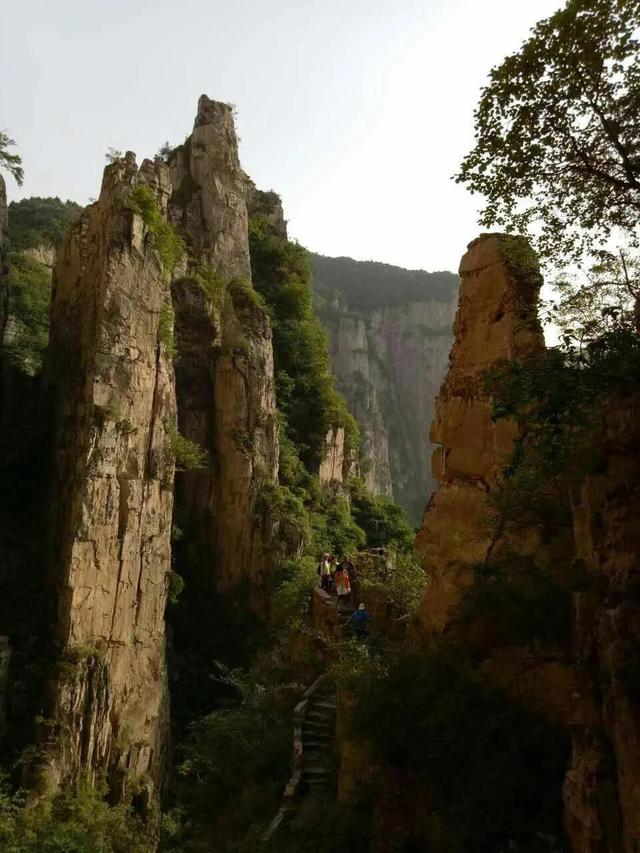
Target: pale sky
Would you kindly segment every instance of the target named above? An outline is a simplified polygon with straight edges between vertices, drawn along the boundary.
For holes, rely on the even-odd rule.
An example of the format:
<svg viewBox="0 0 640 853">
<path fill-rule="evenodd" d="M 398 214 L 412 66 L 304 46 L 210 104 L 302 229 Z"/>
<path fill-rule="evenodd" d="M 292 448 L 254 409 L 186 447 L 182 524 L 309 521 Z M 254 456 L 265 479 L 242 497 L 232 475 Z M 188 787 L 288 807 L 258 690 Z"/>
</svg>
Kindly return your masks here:
<svg viewBox="0 0 640 853">
<path fill-rule="evenodd" d="M 21 191 L 8 177 L 9 197 L 57 195 L 84 203 L 97 195 L 107 147 L 136 151 L 139 163 L 167 140 L 176 145 L 191 131 L 199 94 L 236 104 L 242 165 L 261 189 L 274 189 L 282 195 L 291 235 L 310 249 L 326 254 L 383 261 L 410 268 L 456 270 L 466 244 L 480 232 L 475 220 L 477 200 L 450 179 L 473 140 L 473 109 L 490 68 L 519 46 L 532 26 L 564 3 L 559 0 L 194 0 L 3 0 L 0 22 L 0 127 L 17 140 L 27 176 Z"/>
</svg>

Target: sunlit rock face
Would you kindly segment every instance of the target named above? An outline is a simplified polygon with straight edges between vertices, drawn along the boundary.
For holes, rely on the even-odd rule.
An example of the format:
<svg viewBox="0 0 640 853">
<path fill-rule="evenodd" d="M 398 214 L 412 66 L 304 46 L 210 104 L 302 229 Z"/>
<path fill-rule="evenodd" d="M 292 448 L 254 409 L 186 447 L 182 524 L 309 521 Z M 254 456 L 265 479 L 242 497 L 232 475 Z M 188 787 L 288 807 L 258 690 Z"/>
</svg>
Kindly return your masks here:
<svg viewBox="0 0 640 853">
<path fill-rule="evenodd" d="M 564 789 L 567 831 L 575 851 L 633 851 L 640 848 L 640 656 L 638 644 L 640 633 L 640 605 L 638 601 L 640 536 L 640 396 L 633 394 L 611 400 L 596 438 L 593 457 L 598 460 L 597 472 L 587 475 L 582 484 L 573 491 L 573 511 L 576 557 L 586 571 L 587 589 L 574 593 L 574 648 L 577 662 L 590 679 L 590 697 L 599 705 L 599 715 L 583 725 L 573 727 L 573 756 Z"/>
<path fill-rule="evenodd" d="M 177 486 L 178 519 L 193 546 L 196 568 L 201 579 L 217 591 L 227 591 L 247 580 L 259 607 L 274 559 L 271 545 L 273 526 L 259 501 L 262 483 L 277 479 L 278 455 L 271 330 L 267 316 L 251 285 L 246 198 L 250 183 L 240 168 L 231 106 L 201 96 L 192 136 L 174 152 L 169 164 L 173 193 L 169 204 L 171 220 L 186 238 L 188 261 L 172 286 L 179 357 L 176 373 L 180 433 L 207 450 L 209 458 L 205 470 L 181 473 Z"/>
<path fill-rule="evenodd" d="M 41 786 L 96 776 L 97 771 L 106 771 L 114 797 L 124 796 L 129 780 L 145 788 L 147 801 L 157 801 L 164 770 L 168 733 L 164 614 L 170 559 L 170 540 L 174 468 L 168 431 L 176 416 L 173 365 L 159 337 L 160 316 L 170 308 L 169 280 L 142 217 L 129 207 L 131 192 L 142 184 L 150 189 L 164 212 L 170 191 L 166 167 L 145 161 L 139 171 L 130 153 L 105 169 L 100 197 L 71 229 L 59 253 L 54 273 L 50 347 L 45 368 L 53 400 L 53 482 L 50 494 L 51 516 L 50 580 L 57 604 L 55 629 L 60 661 L 50 683 L 47 712 L 38 737 L 44 748 L 40 765 L 29 768 Z"/>
<path fill-rule="evenodd" d="M 405 508 L 413 522 L 418 524 L 433 486 L 428 463 L 431 447 L 428 432 L 434 413 L 434 400 L 446 371 L 452 340 L 452 327 L 457 295 L 457 278 L 450 274 L 415 273 L 381 264 L 360 263 L 347 258 L 328 258 L 312 255 L 317 313 L 328 334 L 332 367 L 337 383 L 360 427 L 363 465 L 362 472 L 368 487 L 375 494 L 389 495 Z M 368 275 L 382 276 L 388 289 L 381 294 L 377 277 L 368 282 Z"/>
<path fill-rule="evenodd" d="M 537 319 L 536 306 L 541 280 L 536 263 L 522 268 L 512 265 L 507 239 L 499 235 L 484 235 L 470 244 L 460 266 L 461 286 L 449 368 L 437 398 L 435 416 L 431 430 L 431 440 L 437 446 L 432 456 L 432 473 L 438 484 L 427 509 L 415 543 L 432 580 L 424 599 L 423 621 L 427 630 L 444 631 L 470 580 L 470 567 L 483 561 L 496 545 L 496 535 L 491 524 L 488 497 L 499 485 L 504 467 L 513 449 L 517 426 L 509 420 L 492 421 L 491 399 L 483 387 L 483 373 L 505 359 L 529 357 L 544 352 L 543 332 Z M 535 545 L 520 542 L 519 551 Z"/>
</svg>

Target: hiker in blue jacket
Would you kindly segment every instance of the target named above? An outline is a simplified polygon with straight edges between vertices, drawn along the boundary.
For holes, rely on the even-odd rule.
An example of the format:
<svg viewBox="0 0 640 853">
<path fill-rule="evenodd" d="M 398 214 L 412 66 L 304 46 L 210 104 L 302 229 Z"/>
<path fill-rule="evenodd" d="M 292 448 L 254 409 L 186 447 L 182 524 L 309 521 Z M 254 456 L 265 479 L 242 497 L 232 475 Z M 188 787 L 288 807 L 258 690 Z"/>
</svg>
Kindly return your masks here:
<svg viewBox="0 0 640 853">
<path fill-rule="evenodd" d="M 367 635 L 370 618 L 364 603 L 360 603 L 359 608 L 355 611 L 347 622 L 345 627 L 349 628 L 354 635 L 360 639 L 364 638 Z"/>
</svg>

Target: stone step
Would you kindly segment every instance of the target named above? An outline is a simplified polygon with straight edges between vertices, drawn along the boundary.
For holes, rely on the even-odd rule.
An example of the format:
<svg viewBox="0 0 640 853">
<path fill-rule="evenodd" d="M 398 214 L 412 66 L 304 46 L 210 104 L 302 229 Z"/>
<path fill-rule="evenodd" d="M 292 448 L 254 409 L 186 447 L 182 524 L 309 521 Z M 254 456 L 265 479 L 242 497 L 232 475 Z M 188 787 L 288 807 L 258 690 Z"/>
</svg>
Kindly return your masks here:
<svg viewBox="0 0 640 853">
<path fill-rule="evenodd" d="M 317 738 L 313 739 L 306 739 L 303 737 L 302 741 L 303 751 L 310 749 L 312 750 L 317 749 L 321 749 L 331 752 L 331 743 L 333 739 L 329 736 L 325 739 L 321 739 Z"/>
<path fill-rule="evenodd" d="M 330 769 L 324 766 L 312 765 L 308 766 L 304 765 L 302 771 L 303 777 L 309 777 L 322 778 L 330 776 Z"/>
<path fill-rule="evenodd" d="M 312 709 L 326 709 L 335 712 L 337 708 L 337 705 L 335 701 L 330 701 L 327 700 L 323 701 L 317 702 L 312 705 Z"/>
<path fill-rule="evenodd" d="M 306 721 L 319 721 L 328 723 L 333 721 L 335 714 L 332 714 L 329 709 L 322 708 L 320 709 L 313 709 L 308 712 L 306 716 Z"/>
</svg>

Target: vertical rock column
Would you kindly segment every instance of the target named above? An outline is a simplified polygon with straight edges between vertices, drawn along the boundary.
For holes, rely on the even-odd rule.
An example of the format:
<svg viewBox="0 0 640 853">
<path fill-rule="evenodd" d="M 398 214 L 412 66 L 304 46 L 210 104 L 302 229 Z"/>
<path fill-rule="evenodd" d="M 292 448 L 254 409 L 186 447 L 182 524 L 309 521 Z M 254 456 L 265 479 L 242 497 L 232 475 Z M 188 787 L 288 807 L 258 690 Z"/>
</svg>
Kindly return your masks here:
<svg viewBox="0 0 640 853">
<path fill-rule="evenodd" d="M 499 484 L 503 469 L 512 451 L 517 426 L 509 421 L 492 422 L 490 397 L 483 388 L 483 373 L 505 359 L 529 357 L 544 351 L 544 338 L 535 311 L 541 279 L 536 262 L 526 243 L 517 238 L 491 234 L 482 236 L 470 244 L 460 266 L 461 286 L 449 368 L 436 402 L 436 415 L 431 431 L 431 440 L 439 446 L 433 453 L 432 471 L 438 487 L 431 500 L 416 540 L 417 547 L 432 581 L 425 594 L 422 612 L 423 623 L 427 631 L 443 631 L 452 617 L 466 587 L 470 583 L 472 566 L 485 560 L 496 544 L 496 533 L 489 521 L 490 509 L 487 497 Z"/>
<path fill-rule="evenodd" d="M 169 279 L 143 217 L 130 208 L 131 191 L 144 184 L 153 193 L 161 210 L 166 210 L 169 188 L 167 168 L 145 161 L 139 171 L 130 153 L 105 169 L 99 201 L 88 207 L 62 246 L 54 273 L 50 348 L 47 369 L 54 400 L 54 483 L 50 500 L 55 509 L 52 520 L 52 579 L 57 595 L 56 638 L 62 650 L 60 663 L 50 691 L 48 714 L 40 738 L 47 743 L 44 781 L 62 783 L 106 771 L 114 798 L 123 796 L 129 778 L 144 786 L 152 802 L 161 784 L 168 736 L 168 703 L 166 679 L 164 614 L 170 558 L 173 468 L 168 432 L 175 417 L 173 366 L 165 348 L 163 329 L 171 315 Z"/>
<path fill-rule="evenodd" d="M 178 517 L 197 563 L 196 572 L 204 583 L 221 592 L 232 589 L 246 579 L 259 608 L 270 566 L 270 523 L 259 505 L 260 483 L 277 478 L 278 454 L 271 332 L 268 317 L 251 284 L 246 203 L 247 179 L 240 167 L 231 106 L 200 97 L 193 133 L 171 158 L 170 167 L 174 191 L 170 203 L 170 217 L 184 235 L 189 253 L 187 269 L 172 285 L 180 357 L 176 373 L 180 432 L 209 451 L 207 470 L 182 473 L 177 493 Z"/>
</svg>

